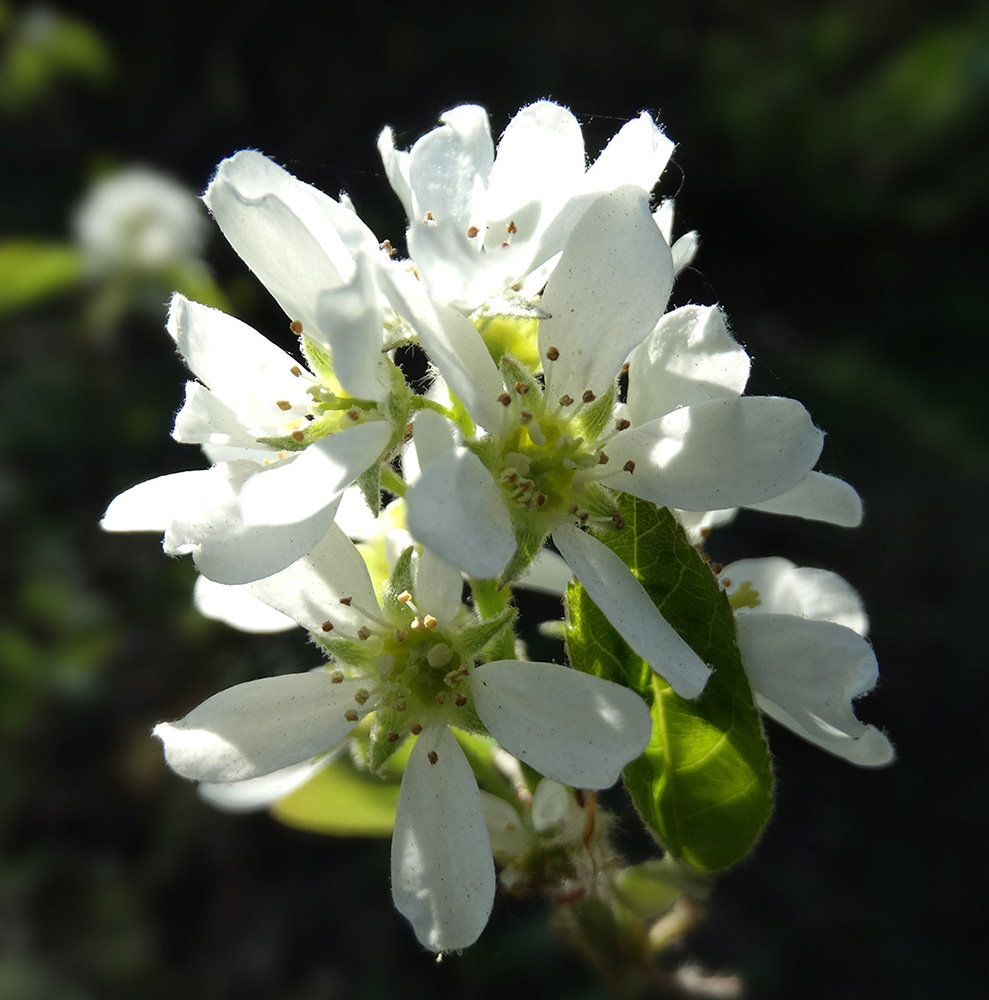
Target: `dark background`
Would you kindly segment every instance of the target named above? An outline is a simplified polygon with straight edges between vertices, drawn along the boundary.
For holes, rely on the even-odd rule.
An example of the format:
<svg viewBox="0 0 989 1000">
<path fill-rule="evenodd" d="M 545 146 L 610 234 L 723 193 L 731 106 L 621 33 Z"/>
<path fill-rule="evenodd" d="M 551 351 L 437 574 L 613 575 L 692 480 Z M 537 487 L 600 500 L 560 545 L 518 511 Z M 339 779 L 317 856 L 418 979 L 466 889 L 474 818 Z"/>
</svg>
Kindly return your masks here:
<svg viewBox="0 0 989 1000">
<path fill-rule="evenodd" d="M 986 569 L 985 327 L 989 302 L 984 245 L 989 205 L 989 15 L 984 3 L 846 0 L 795 4 L 778 0 L 595 4 L 583 14 L 573 2 L 470 4 L 140 2 L 121 7 L 97 1 L 62 6 L 101 37 L 109 62 L 64 78 L 25 105 L 0 110 L 0 223 L 4 235 L 65 239 L 70 209 L 107 163 L 144 162 L 201 191 L 218 160 L 244 145 L 259 148 L 330 194 L 345 188 L 378 235 L 400 241 L 404 223 L 375 157 L 374 138 L 386 122 L 407 146 L 454 103 L 483 102 L 497 136 L 517 108 L 543 96 L 568 104 L 584 125 L 589 154 L 642 108 L 653 112 L 679 144 L 663 190 L 677 193 L 680 225 L 701 231 L 702 250 L 676 297 L 723 303 L 755 361 L 751 391 L 799 397 L 829 434 L 821 467 L 854 482 L 866 501 L 866 523 L 857 531 L 750 514 L 711 542 L 716 559 L 777 554 L 842 573 L 863 592 L 883 679 L 859 715 L 888 729 L 900 756 L 888 770 L 860 771 L 769 726 L 777 762 L 778 812 L 755 854 L 725 877 L 683 953 L 710 969 L 740 973 L 753 1000 L 981 997 L 983 933 L 975 928 L 985 889 L 985 654 L 982 576 Z M 0 998 L 287 998 L 496 997 L 527 987 L 540 996 L 602 997 L 578 958 L 553 941 L 540 906 L 501 901 L 478 946 L 437 966 L 390 907 L 385 842 L 337 842 L 282 828 L 265 815 L 237 818 L 215 813 L 163 765 L 149 729 L 233 682 L 310 665 L 299 637 L 247 638 L 199 617 L 189 604 L 193 566 L 162 558 L 156 537 L 101 535 L 96 526 L 106 502 L 129 484 L 199 462 L 167 437 L 186 376 L 162 328 L 167 290 L 159 301 L 99 333 L 81 323 L 83 291 L 0 317 L 0 515 L 4 521 L 0 559 Z M 282 329 L 284 319 L 217 234 L 208 258 L 237 315 L 264 330 Z M 0 4 L 0 51 L 22 6 Z"/>
</svg>

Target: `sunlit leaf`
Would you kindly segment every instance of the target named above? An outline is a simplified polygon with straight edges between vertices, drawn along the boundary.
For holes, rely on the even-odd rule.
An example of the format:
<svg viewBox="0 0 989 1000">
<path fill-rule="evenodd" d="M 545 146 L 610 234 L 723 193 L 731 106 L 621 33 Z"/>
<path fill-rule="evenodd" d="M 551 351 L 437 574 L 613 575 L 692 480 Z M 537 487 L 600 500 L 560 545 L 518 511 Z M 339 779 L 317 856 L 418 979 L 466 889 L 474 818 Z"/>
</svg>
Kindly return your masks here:
<svg viewBox="0 0 989 1000">
<path fill-rule="evenodd" d="M 724 869 L 744 857 L 751 849 L 769 817 L 772 806 L 772 772 L 761 723 L 737 650 L 733 613 L 712 572 L 669 511 L 625 494 L 618 501 L 626 526 L 601 538 L 630 567 L 672 626 L 714 671 L 703 693 L 693 701 L 683 699 L 628 646 L 576 581 L 568 589 L 568 652 L 575 668 L 633 687 L 647 701 L 653 715 L 653 736 L 643 755 L 626 767 L 623 777 L 636 806 L 648 827 L 670 853 L 706 872 Z"/>
</svg>

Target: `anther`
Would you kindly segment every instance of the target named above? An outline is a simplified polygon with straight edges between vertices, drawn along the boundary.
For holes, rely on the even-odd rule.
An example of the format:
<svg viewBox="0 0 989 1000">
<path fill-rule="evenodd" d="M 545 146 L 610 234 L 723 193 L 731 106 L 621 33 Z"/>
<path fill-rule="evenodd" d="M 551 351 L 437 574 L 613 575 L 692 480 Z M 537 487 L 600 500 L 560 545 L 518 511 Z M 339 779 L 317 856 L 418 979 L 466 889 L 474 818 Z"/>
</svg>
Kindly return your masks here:
<svg viewBox="0 0 989 1000">
<path fill-rule="evenodd" d="M 411 601 L 412 596 L 409 591 L 405 590 L 400 594 L 398 595 L 397 600 L 401 603 L 406 603 Z"/>
<path fill-rule="evenodd" d="M 344 675 L 342 671 L 336 669 L 331 675 L 331 683 L 336 684 L 342 683 L 344 679 Z"/>
<path fill-rule="evenodd" d="M 362 705 L 366 703 L 370 696 L 369 692 L 365 689 L 361 688 L 354 694 L 354 699 L 357 704 Z"/>
<path fill-rule="evenodd" d="M 423 623 L 427 629 L 431 629 L 436 627 L 439 621 L 433 616 L 428 614 L 424 616 Z"/>
<path fill-rule="evenodd" d="M 461 694 L 456 696 L 455 701 L 455 705 L 458 707 L 463 707 L 467 702 L 467 697 Z"/>
<path fill-rule="evenodd" d="M 598 464 L 601 465 L 607 464 L 609 461 L 609 457 L 606 453 L 602 451 L 599 455 L 598 460 Z"/>
<path fill-rule="evenodd" d="M 403 435 L 403 442 L 406 443 L 412 439 L 413 435 L 413 425 L 411 421 L 406 424 Z"/>
<path fill-rule="evenodd" d="M 296 377 L 301 377 L 302 373 L 301 369 L 298 365 L 293 365 L 290 369 L 290 373 Z"/>
<path fill-rule="evenodd" d="M 518 229 L 516 224 L 514 220 L 511 220 L 506 226 L 506 231 L 509 235 L 513 235 L 517 233 Z"/>
<path fill-rule="evenodd" d="M 388 743 L 394 743 L 398 741 L 400 737 L 400 733 L 392 731 L 387 734 L 386 739 Z"/>
<path fill-rule="evenodd" d="M 363 625 L 357 632 L 358 639 L 364 641 L 371 637 L 372 633 L 370 629 Z"/>
<path fill-rule="evenodd" d="M 349 597 L 340 598 L 339 603 L 345 606 L 350 606 L 352 602 L 352 596 L 347 596 Z"/>
<path fill-rule="evenodd" d="M 629 362 L 624 362 L 621 368 L 620 374 L 627 375 L 629 371 Z"/>
<path fill-rule="evenodd" d="M 560 406 L 565 407 L 571 406 L 574 402 L 574 400 L 569 394 L 565 394 L 560 397 L 558 402 Z"/>
<path fill-rule="evenodd" d="M 724 568 L 723 564 L 717 562 L 712 564 L 711 568 L 716 575 L 720 574 Z"/>
<path fill-rule="evenodd" d="M 360 417 L 360 411 L 356 408 L 351 408 L 346 412 L 346 416 L 352 421 L 355 422 L 359 421 Z"/>
<path fill-rule="evenodd" d="M 633 473 L 635 468 L 635 464 L 634 460 L 629 459 L 623 466 L 623 470 L 629 473 Z"/>
<path fill-rule="evenodd" d="M 333 630 L 334 626 L 331 621 L 327 620 L 322 623 L 321 628 L 323 632 L 329 632 Z"/>
<path fill-rule="evenodd" d="M 511 397 L 508 392 L 504 392 L 497 397 L 497 398 L 500 403 L 504 406 L 509 406 L 512 401 Z"/>
<path fill-rule="evenodd" d="M 426 212 L 424 217 L 424 221 L 428 223 L 432 223 L 436 222 L 434 214 L 431 210 Z"/>
<path fill-rule="evenodd" d="M 303 323 L 297 319 L 290 322 L 289 327 L 291 332 L 296 335 L 300 335 L 303 331 Z"/>
<path fill-rule="evenodd" d="M 400 644 L 405 642 L 407 638 L 407 632 L 402 629 L 396 629 L 393 635 L 395 642 Z"/>
<path fill-rule="evenodd" d="M 403 712 L 407 710 L 407 704 L 405 700 L 401 700 L 393 706 L 394 710 L 399 712 Z"/>
<path fill-rule="evenodd" d="M 422 724 L 416 723 L 411 726 L 410 732 L 414 735 L 418 736 L 422 731 Z"/>
<path fill-rule="evenodd" d="M 387 254 L 390 257 L 394 256 L 395 252 L 396 252 L 388 239 L 379 244 L 378 250 L 384 250 Z"/>
<path fill-rule="evenodd" d="M 616 512 L 616 513 L 612 515 L 611 521 L 615 528 L 619 529 L 624 528 L 625 524 L 624 518 L 620 513 Z"/>
<path fill-rule="evenodd" d="M 468 238 L 472 239 L 476 238 L 480 231 L 478 227 L 474 225 L 472 225 L 467 229 L 466 234 Z"/>
<path fill-rule="evenodd" d="M 626 429 L 631 426 L 630 421 L 627 419 L 623 418 L 616 421 L 616 431 L 621 431 Z"/>
<path fill-rule="evenodd" d="M 583 403 L 588 404 L 594 401 L 596 397 L 592 390 L 588 389 L 582 394 L 582 399 Z"/>
<path fill-rule="evenodd" d="M 560 353 L 558 349 L 554 346 L 550 346 L 546 352 L 546 358 L 551 361 L 555 361 L 559 359 Z"/>
<path fill-rule="evenodd" d="M 438 760 L 438 754 L 434 751 L 429 751 L 427 755 L 428 760 L 431 765 L 435 765 Z"/>
<path fill-rule="evenodd" d="M 529 423 L 533 420 L 533 415 L 530 411 L 522 410 L 520 417 L 520 423 L 524 425 Z"/>
<path fill-rule="evenodd" d="M 536 505 L 540 507 L 546 503 L 547 499 L 546 495 L 542 493 L 538 493 L 536 497 Z"/>
<path fill-rule="evenodd" d="M 289 401 L 285 400 L 276 400 L 276 406 L 283 411 L 287 411 L 292 409 L 292 405 Z"/>
<path fill-rule="evenodd" d="M 303 442 L 305 438 L 304 431 L 298 430 L 292 433 L 291 436 L 293 440 L 299 443 Z"/>
<path fill-rule="evenodd" d="M 359 716 L 357 711 L 354 709 L 348 709 L 344 714 L 344 716 L 347 721 L 354 722 L 358 721 Z"/>
<path fill-rule="evenodd" d="M 522 395 L 527 394 L 529 390 L 529 386 L 519 380 L 514 384 L 514 388 L 517 394 Z"/>
<path fill-rule="evenodd" d="M 423 624 L 417 615 L 413 620 L 410 625 L 411 629 L 418 630 L 422 628 Z"/>
</svg>

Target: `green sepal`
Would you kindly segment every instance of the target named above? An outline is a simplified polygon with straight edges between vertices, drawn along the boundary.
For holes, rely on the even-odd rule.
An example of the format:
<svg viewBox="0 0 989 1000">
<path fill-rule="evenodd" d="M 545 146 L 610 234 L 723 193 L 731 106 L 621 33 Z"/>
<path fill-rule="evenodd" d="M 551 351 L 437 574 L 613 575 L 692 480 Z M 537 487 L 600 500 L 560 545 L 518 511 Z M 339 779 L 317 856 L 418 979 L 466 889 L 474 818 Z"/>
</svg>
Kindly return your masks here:
<svg viewBox="0 0 989 1000">
<path fill-rule="evenodd" d="M 517 612 L 513 606 L 506 606 L 499 614 L 491 618 L 458 628 L 456 635 L 456 642 L 457 650 L 462 658 L 472 659 L 485 647 L 499 636 L 502 631 L 510 627 Z"/>
<path fill-rule="evenodd" d="M 593 481 L 586 483 L 580 494 L 579 500 L 580 508 L 597 517 L 605 517 L 609 518 L 620 512 L 614 491 Z"/>
<path fill-rule="evenodd" d="M 506 353 L 499 360 L 498 367 L 506 386 L 511 392 L 516 385 L 524 386 L 526 391 L 523 395 L 523 406 L 525 394 L 534 393 L 534 399 L 538 399 L 542 392 L 542 386 L 528 366 L 510 353 Z"/>
<path fill-rule="evenodd" d="M 374 517 L 379 515 L 381 507 L 381 462 L 376 462 L 357 477 L 356 481 L 367 505 Z"/>
<path fill-rule="evenodd" d="M 312 371 L 322 380 L 335 386 L 339 385 L 333 366 L 331 357 L 329 353 L 308 336 L 302 335 L 300 341 L 302 350 Z"/>
<path fill-rule="evenodd" d="M 614 408 L 614 388 L 610 389 L 590 403 L 585 405 L 574 420 L 575 427 L 586 440 L 593 441 L 600 436 L 612 416 Z"/>
<path fill-rule="evenodd" d="M 357 668 L 366 669 L 374 667 L 380 651 L 379 646 L 349 639 L 336 638 L 329 634 L 318 635 L 313 634 L 314 641 L 325 649 L 336 662 Z"/>
<path fill-rule="evenodd" d="M 669 510 L 623 493 L 616 497 L 626 527 L 603 535 L 600 539 L 623 559 L 676 631 L 714 671 L 703 692 L 693 701 L 685 700 L 633 652 L 576 580 L 568 587 L 567 647 L 572 664 L 578 669 L 629 686 L 645 699 L 653 718 L 653 737 L 642 755 L 625 768 L 623 779 L 645 824 L 672 855 L 707 873 L 727 868 L 748 854 L 771 815 L 773 796 L 771 763 L 758 712 L 738 652 L 733 613 L 711 570 Z"/>
<path fill-rule="evenodd" d="M 541 518 L 527 516 L 529 512 L 513 504 L 510 509 L 513 516 L 513 531 L 516 541 L 516 548 L 510 560 L 498 577 L 498 585 L 502 587 L 516 580 L 531 564 L 543 546 L 547 533 L 544 529 L 547 521 Z"/>
<path fill-rule="evenodd" d="M 406 605 L 399 600 L 399 596 L 406 592 L 415 594 L 412 565 L 413 546 L 409 546 L 404 549 L 396 560 L 386 586 L 383 598 L 383 608 L 388 616 L 398 611 L 404 611 L 407 615 Z"/>
</svg>

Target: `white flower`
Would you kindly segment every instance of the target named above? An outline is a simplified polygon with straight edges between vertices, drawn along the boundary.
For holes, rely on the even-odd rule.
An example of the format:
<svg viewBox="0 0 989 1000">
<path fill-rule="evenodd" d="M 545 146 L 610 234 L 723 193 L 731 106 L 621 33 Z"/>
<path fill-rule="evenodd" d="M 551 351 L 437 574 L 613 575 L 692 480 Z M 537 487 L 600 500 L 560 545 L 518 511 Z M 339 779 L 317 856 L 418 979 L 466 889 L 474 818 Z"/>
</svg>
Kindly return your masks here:
<svg viewBox="0 0 989 1000">
<path fill-rule="evenodd" d="M 73 222 L 75 233 L 84 253 L 87 267 L 94 274 L 122 271 L 154 271 L 173 264 L 199 260 L 206 237 L 206 221 L 200 204 L 192 193 L 170 178 L 145 168 L 131 167 L 100 180 L 92 187 L 76 210 Z"/>
<path fill-rule="evenodd" d="M 599 195 L 629 184 L 647 193 L 655 186 L 669 159 L 674 145 L 645 113 L 624 125 L 589 169 L 579 123 L 567 108 L 542 100 L 519 110 L 506 129 L 495 152 L 486 111 L 476 105 L 463 105 L 443 113 L 440 126 L 418 140 L 407 153 L 396 149 L 390 127 L 379 136 L 379 148 L 390 183 L 401 199 L 409 219 L 408 244 L 411 256 L 432 300 L 469 312 L 513 290 L 532 295 L 539 291 L 580 216 Z"/>
<path fill-rule="evenodd" d="M 502 746 L 541 773 L 575 787 L 606 788 L 648 742 L 651 726 L 648 709 L 637 695 L 625 688 L 555 664 L 500 660 L 475 666 L 475 655 L 493 626 L 477 623 L 460 601 L 461 574 L 426 551 L 411 565 L 412 590 L 378 603 L 368 571 L 355 546 L 335 524 L 308 556 L 272 577 L 246 585 L 247 591 L 301 623 L 337 657 L 337 667 L 249 682 L 216 694 L 183 719 L 156 727 L 170 765 L 179 775 L 214 786 L 232 786 L 219 800 L 264 803 L 253 782 L 270 776 L 277 795 L 298 773 L 284 769 L 317 765 L 313 759 L 339 745 L 364 715 L 375 712 L 369 755 L 372 767 L 410 734 L 417 737 L 403 778 L 392 845 L 392 889 L 395 902 L 425 946 L 438 952 L 460 949 L 475 941 L 490 914 L 496 882 L 480 796 L 469 765 L 450 728 L 477 730 L 479 722 Z"/>
<path fill-rule="evenodd" d="M 871 647 L 864 637 L 869 626 L 856 591 L 838 575 L 821 569 L 803 568 L 779 557 L 741 560 L 724 567 L 721 577 L 736 609 L 739 650 L 759 709 L 813 744 L 861 766 L 881 766 L 891 762 L 895 753 L 887 737 L 876 726 L 862 724 L 855 716 L 851 701 L 876 687 L 879 669 Z"/>
<path fill-rule="evenodd" d="M 287 312 L 312 371 L 241 322 L 218 311 L 174 296 L 167 328 L 198 381 L 191 380 L 172 435 L 179 441 L 200 444 L 215 464 L 212 469 L 164 476 L 128 490 L 109 506 L 102 524 L 108 530 L 163 530 L 166 553 L 191 553 L 200 572 L 218 582 L 233 584 L 273 574 L 303 556 L 327 531 L 345 488 L 400 443 L 407 419 L 410 393 L 400 372 L 382 351 L 384 309 L 368 253 L 378 254 L 376 241 L 351 210 L 292 177 L 259 154 L 246 150 L 221 164 L 205 198 L 226 235 Z"/>
<path fill-rule="evenodd" d="M 695 511 L 768 501 L 799 483 L 816 463 L 824 438 L 796 400 L 741 396 L 748 373 L 748 355 L 728 335 L 718 311 L 689 307 L 662 317 L 674 275 L 669 248 L 653 221 L 642 191 L 625 186 L 596 199 L 578 222 L 539 302 L 538 343 L 544 371 L 542 382 L 517 362 L 503 360 L 499 373 L 487 353 L 469 355 L 477 378 L 464 392 L 453 377 L 446 377 L 482 430 L 468 440 L 424 412 L 415 420 L 415 438 L 432 437 L 426 449 L 432 457 L 406 495 L 412 536 L 472 576 L 512 578 L 530 560 L 548 534 L 595 601 L 632 647 L 687 698 L 700 692 L 710 671 L 661 618 L 638 582 L 610 550 L 574 525 L 610 520 L 614 509 L 601 486 L 629 492 L 656 503 Z M 613 387 L 623 361 L 632 351 L 627 406 L 615 406 Z M 693 364 L 682 372 L 672 369 L 678 354 L 663 351 L 667 341 L 687 350 Z M 489 412 L 492 373 L 501 380 L 500 413 Z M 699 326 L 706 335 L 691 338 Z"/>
</svg>

